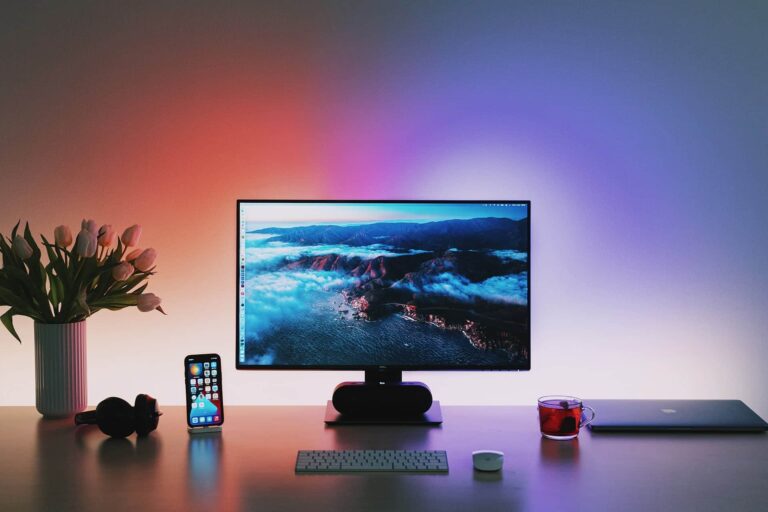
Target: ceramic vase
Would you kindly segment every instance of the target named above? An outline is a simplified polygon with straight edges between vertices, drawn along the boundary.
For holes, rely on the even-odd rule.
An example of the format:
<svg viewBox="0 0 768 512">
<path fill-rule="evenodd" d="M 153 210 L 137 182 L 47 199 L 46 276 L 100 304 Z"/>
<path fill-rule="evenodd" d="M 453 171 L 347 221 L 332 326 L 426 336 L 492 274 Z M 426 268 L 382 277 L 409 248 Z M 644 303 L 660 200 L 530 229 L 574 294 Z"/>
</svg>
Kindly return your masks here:
<svg viewBox="0 0 768 512">
<path fill-rule="evenodd" d="M 87 403 L 86 320 L 78 322 L 61 324 L 47 324 L 35 322 L 35 351 L 36 407 L 39 413 L 48 418 L 58 418 L 70 416 L 86 409 Z"/>
</svg>

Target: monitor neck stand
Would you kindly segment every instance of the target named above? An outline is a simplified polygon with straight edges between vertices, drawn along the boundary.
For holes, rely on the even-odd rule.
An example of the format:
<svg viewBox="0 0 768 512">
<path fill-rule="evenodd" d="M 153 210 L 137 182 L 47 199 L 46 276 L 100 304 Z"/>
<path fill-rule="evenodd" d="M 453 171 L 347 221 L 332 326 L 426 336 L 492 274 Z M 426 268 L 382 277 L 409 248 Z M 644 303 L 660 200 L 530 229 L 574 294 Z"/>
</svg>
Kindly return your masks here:
<svg viewBox="0 0 768 512">
<path fill-rule="evenodd" d="M 377 370 L 365 370 L 365 384 L 371 385 L 402 384 L 402 370 L 375 369 Z"/>
<path fill-rule="evenodd" d="M 402 370 L 377 369 L 365 371 L 365 382 L 341 382 L 334 391 L 332 401 L 327 401 L 325 423 L 331 425 L 352 424 L 379 424 L 438 425 L 443 422 L 439 401 L 433 401 L 431 392 L 425 384 L 420 382 L 402 382 Z"/>
</svg>

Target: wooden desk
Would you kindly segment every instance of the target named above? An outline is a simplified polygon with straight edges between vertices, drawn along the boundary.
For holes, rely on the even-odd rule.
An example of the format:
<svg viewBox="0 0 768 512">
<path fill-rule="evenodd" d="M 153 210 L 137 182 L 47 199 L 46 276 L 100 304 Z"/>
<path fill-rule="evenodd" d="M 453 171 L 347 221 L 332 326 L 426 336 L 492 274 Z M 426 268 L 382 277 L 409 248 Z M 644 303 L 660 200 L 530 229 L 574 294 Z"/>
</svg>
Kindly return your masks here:
<svg viewBox="0 0 768 512">
<path fill-rule="evenodd" d="M 732 511 L 768 509 L 768 437 L 764 434 L 594 434 L 585 430 L 578 441 L 560 442 L 540 438 L 534 407 L 444 407 L 443 427 L 326 427 L 322 421 L 324 408 L 319 407 L 228 407 L 223 433 L 190 437 L 185 428 L 183 407 L 164 407 L 159 429 L 145 439 L 111 440 L 92 427 L 75 428 L 70 421 L 41 420 L 32 407 L 0 407 L 3 431 L 0 441 L 0 511 L 189 511 L 238 510 L 429 511 L 597 510 L 616 511 Z M 358 448 L 448 449 L 450 472 L 446 475 L 362 474 L 328 475 L 296 475 L 293 470 L 298 449 L 354 449 Z M 473 472 L 470 451 L 485 448 L 505 451 L 505 469 L 496 475 Z"/>
</svg>

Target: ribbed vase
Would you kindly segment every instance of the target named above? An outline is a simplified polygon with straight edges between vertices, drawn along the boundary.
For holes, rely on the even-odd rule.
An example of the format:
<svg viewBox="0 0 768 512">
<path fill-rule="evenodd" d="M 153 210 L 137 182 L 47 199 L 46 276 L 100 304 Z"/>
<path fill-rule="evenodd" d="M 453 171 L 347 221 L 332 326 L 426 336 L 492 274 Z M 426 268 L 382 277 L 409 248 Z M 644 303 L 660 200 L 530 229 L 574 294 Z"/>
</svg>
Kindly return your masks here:
<svg viewBox="0 0 768 512">
<path fill-rule="evenodd" d="M 36 408 L 43 416 L 52 418 L 69 416 L 84 410 L 87 405 L 87 368 L 86 345 L 86 321 L 61 324 L 46 324 L 35 322 L 35 358 L 36 380 Z"/>
</svg>

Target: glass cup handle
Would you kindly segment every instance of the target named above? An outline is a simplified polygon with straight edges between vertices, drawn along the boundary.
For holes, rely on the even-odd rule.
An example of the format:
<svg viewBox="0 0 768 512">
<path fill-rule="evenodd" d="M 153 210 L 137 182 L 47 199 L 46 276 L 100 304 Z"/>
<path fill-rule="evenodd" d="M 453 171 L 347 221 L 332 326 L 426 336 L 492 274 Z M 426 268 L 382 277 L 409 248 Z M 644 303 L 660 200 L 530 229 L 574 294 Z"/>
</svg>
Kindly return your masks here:
<svg viewBox="0 0 768 512">
<path fill-rule="evenodd" d="M 586 405 L 582 405 L 582 409 L 586 409 L 590 411 L 591 415 L 589 419 L 585 422 L 584 419 L 584 411 L 582 411 L 582 421 L 579 428 L 581 428 L 590 424 L 595 418 L 596 414 L 593 408 L 590 407 Z"/>
</svg>

